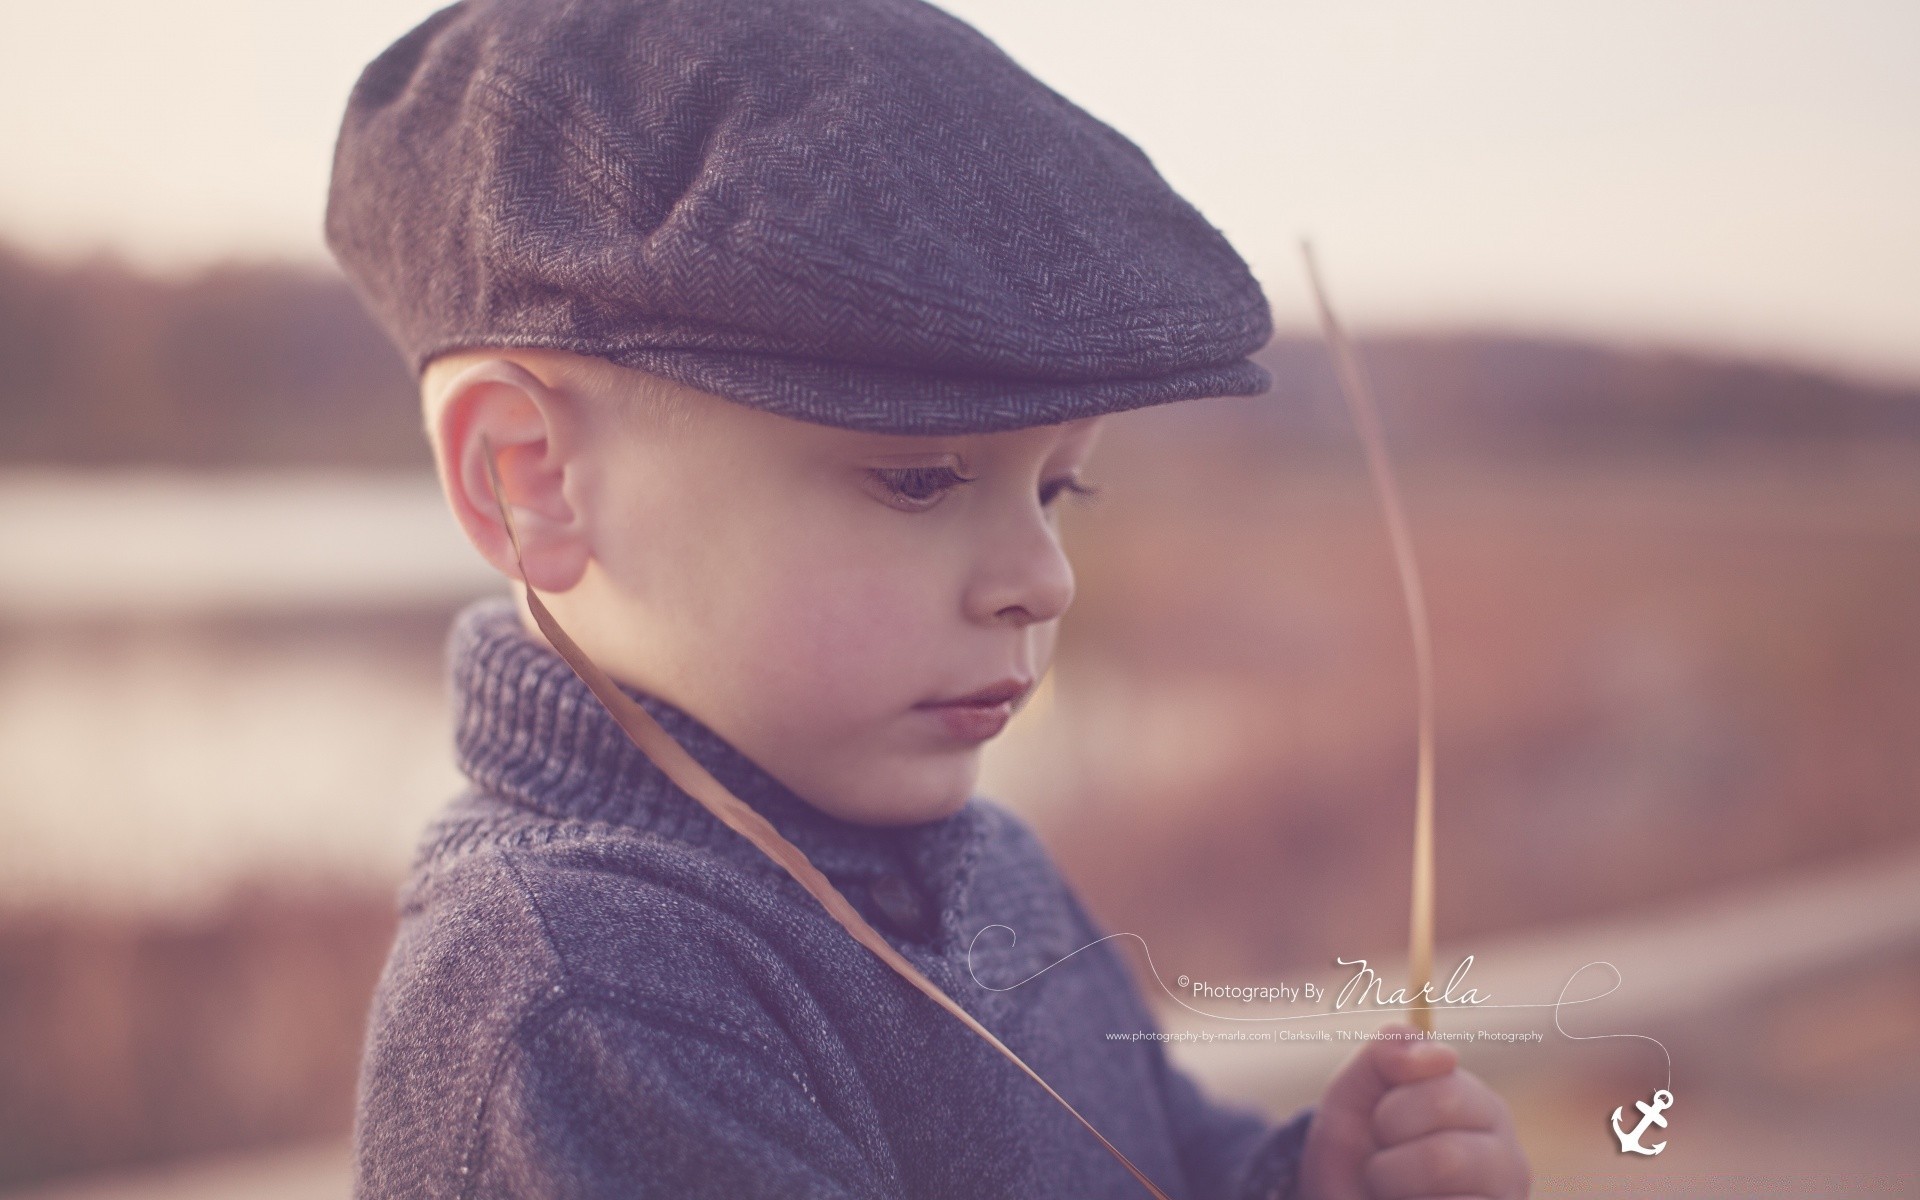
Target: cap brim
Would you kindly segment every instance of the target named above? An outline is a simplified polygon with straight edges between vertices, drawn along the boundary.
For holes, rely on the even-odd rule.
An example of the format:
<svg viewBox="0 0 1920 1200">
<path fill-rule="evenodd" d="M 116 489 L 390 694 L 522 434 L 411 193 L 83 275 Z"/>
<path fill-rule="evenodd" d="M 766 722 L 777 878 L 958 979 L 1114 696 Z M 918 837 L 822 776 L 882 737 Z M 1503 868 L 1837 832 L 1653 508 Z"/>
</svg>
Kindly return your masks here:
<svg viewBox="0 0 1920 1200">
<path fill-rule="evenodd" d="M 612 361 L 781 416 L 852 430 L 911 435 L 946 435 L 1007 431 L 1191 399 L 1262 394 L 1271 388 L 1270 372 L 1250 359 L 1151 378 L 1079 381 L 1023 380 L 930 374 L 902 369 L 747 353 L 639 348 L 600 354 Z"/>
</svg>

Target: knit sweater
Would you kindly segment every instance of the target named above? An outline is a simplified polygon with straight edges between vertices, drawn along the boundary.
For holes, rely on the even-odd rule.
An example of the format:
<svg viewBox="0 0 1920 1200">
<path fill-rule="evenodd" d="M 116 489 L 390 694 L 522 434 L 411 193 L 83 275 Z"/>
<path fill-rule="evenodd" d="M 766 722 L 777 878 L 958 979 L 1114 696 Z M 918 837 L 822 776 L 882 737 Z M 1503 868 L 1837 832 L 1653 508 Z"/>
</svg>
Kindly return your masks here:
<svg viewBox="0 0 1920 1200">
<path fill-rule="evenodd" d="M 462 1197 L 889 1198 L 1142 1198 L 1148 1193 L 1093 1136 L 1025 1074 L 859 944 L 775 862 L 707 812 L 646 759 L 555 651 L 522 628 L 511 600 L 479 600 L 458 615 L 448 641 L 458 763 L 469 784 L 427 825 L 398 898 L 399 927 L 370 1008 L 354 1128 L 356 1199 Z M 1157 1029 L 1127 970 L 1025 821 L 980 795 L 949 817 L 908 827 L 858 826 L 815 809 L 689 714 L 656 696 L 626 688 L 697 760 L 790 839 L 909 960 L 1020 1055 L 1174 1200 L 1270 1200 L 1290 1191 L 1311 1109 L 1279 1127 L 1252 1110 L 1210 1101 L 1153 1038 L 1109 1039 Z"/>
</svg>

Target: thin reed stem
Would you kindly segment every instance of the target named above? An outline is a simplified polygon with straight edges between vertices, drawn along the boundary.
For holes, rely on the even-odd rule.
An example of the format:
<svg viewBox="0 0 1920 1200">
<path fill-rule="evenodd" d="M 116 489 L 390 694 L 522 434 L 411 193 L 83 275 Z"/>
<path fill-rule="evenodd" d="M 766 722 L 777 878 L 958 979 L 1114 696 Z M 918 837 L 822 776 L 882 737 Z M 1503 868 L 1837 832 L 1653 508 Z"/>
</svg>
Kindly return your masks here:
<svg viewBox="0 0 1920 1200">
<path fill-rule="evenodd" d="M 1341 391 L 1365 447 L 1372 481 L 1387 523 L 1411 629 L 1417 677 L 1418 748 L 1409 945 L 1409 1016 L 1422 1033 L 1433 1030 L 1429 988 L 1433 972 L 1434 868 L 1433 724 L 1434 696 L 1430 632 L 1421 579 L 1371 389 L 1359 359 L 1330 306 L 1310 243 L 1302 240 L 1301 248 L 1321 325 Z"/>
</svg>

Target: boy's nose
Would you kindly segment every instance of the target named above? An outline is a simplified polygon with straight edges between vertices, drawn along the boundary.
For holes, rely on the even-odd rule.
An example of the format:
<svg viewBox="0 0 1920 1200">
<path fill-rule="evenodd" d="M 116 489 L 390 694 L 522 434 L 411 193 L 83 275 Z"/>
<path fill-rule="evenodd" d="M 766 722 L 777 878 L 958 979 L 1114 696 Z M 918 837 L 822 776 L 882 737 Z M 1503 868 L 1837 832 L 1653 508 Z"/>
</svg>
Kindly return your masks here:
<svg viewBox="0 0 1920 1200">
<path fill-rule="evenodd" d="M 1065 613 L 1075 596 L 1075 577 L 1070 563 L 1050 530 L 1020 547 L 1000 555 L 981 568 L 968 604 L 972 618 L 996 623 L 1009 621 L 1021 626 L 1054 620 Z"/>
</svg>

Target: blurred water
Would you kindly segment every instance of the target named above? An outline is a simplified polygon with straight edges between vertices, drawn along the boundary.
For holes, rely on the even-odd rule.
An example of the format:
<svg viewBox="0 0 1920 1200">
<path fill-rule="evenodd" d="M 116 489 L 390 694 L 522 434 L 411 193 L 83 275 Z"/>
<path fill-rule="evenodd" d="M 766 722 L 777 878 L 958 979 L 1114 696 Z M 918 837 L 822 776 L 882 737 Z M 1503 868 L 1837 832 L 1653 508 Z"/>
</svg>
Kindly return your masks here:
<svg viewBox="0 0 1920 1200">
<path fill-rule="evenodd" d="M 450 759 L 440 643 L 453 610 L 499 583 L 459 536 L 433 480 L 414 476 L 79 474 L 20 471 L 0 478 L 0 813 L 11 835 L 0 841 L 0 906 L 65 905 L 149 910 L 203 907 L 241 870 L 287 880 L 308 876 L 386 879 L 398 875 L 421 821 L 458 786 Z"/>
<path fill-rule="evenodd" d="M 209 616 L 281 609 L 400 609 L 439 606 L 487 587 L 493 576 L 460 535 L 431 476 L 292 472 L 187 473 L 152 471 L 98 473 L 46 470 L 0 472 L 0 619 L 12 622 L 103 617 Z"/>
</svg>

